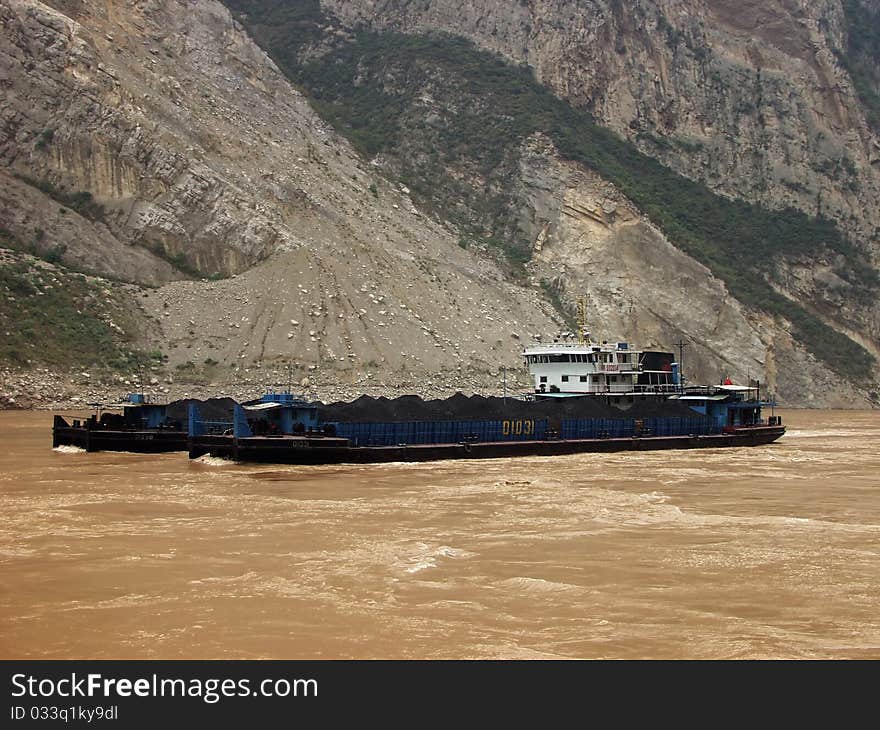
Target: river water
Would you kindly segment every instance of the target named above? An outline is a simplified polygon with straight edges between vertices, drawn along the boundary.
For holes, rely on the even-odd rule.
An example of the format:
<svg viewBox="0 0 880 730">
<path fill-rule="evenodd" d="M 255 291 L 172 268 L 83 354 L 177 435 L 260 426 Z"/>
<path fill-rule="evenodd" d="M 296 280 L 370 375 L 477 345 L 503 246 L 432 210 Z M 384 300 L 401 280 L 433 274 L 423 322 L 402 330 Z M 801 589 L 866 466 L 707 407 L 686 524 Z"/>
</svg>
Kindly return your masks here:
<svg viewBox="0 0 880 730">
<path fill-rule="evenodd" d="M 789 431 L 778 443 L 764 447 L 410 464 L 310 467 L 233 465 L 209 459 L 190 463 L 184 454 L 63 453 L 51 450 L 50 413 L 1 413 L 3 448 L 0 460 L 0 658 L 880 658 L 880 412 L 782 411 Z"/>
</svg>

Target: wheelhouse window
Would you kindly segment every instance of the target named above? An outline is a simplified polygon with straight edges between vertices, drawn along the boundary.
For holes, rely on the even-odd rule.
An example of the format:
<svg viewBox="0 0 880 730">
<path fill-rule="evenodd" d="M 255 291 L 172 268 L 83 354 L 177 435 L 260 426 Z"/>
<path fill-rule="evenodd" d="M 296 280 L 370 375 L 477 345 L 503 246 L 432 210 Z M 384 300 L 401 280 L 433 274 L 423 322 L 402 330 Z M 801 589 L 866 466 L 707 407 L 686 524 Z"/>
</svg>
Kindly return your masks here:
<svg viewBox="0 0 880 730">
<path fill-rule="evenodd" d="M 564 382 L 568 382 L 569 380 L 569 376 L 567 375 L 562 375 L 561 377 L 561 381 Z"/>
</svg>

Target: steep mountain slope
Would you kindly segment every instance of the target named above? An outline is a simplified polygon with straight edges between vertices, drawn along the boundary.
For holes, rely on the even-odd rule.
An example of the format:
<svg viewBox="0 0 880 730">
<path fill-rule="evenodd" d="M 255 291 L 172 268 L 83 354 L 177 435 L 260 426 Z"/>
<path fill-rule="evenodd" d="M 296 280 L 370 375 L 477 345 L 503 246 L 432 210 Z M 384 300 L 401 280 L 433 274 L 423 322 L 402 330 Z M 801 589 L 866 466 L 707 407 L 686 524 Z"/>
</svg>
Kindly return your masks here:
<svg viewBox="0 0 880 730">
<path fill-rule="evenodd" d="M 575 106 L 588 110 L 605 126 L 636 143 L 645 152 L 719 192 L 776 208 L 790 206 L 831 217 L 880 257 L 880 143 L 866 120 L 876 114 L 858 102 L 878 98 L 878 14 L 876 0 L 770 0 L 631 0 L 533 0 L 524 4 L 491 0 L 321 0 L 321 5 L 348 23 L 412 33 L 443 31 L 469 38 L 478 45 L 533 68 L 538 80 Z"/>
<path fill-rule="evenodd" d="M 63 262 L 146 283 L 178 279 L 130 300 L 140 313 L 143 348 L 162 350 L 175 381 L 263 383 L 287 380 L 287 364 L 320 386 L 340 382 L 406 384 L 411 388 L 495 386 L 500 366 L 519 366 L 519 338 L 559 329 L 557 315 L 536 289 L 511 283 L 492 261 L 460 248 L 456 234 L 417 211 L 405 191 L 383 179 L 322 121 L 218 3 L 155 1 L 55 3 L 56 7 L 30 0 L 0 0 L 4 23 L 2 66 L 9 105 L 4 105 L 2 129 L 4 217 L 10 230 L 5 242 Z M 100 215 L 62 203 L 86 191 Z M 216 280 L 183 280 L 194 271 L 234 275 Z M 46 362 L 38 349 L 31 364 Z"/>
<path fill-rule="evenodd" d="M 221 6 L 202 5 L 191 17 L 183 6 L 160 3 L 65 2 L 47 3 L 12 0 L 0 4 L 4 27 L 0 49 L 6 86 L 0 154 L 4 178 L 2 204 L 10 231 L 25 241 L 36 226 L 43 230 L 42 247 L 68 246 L 62 258 L 67 263 L 147 283 L 160 283 L 192 273 L 225 274 L 241 271 L 277 249 L 298 244 L 273 205 L 272 182 L 260 176 L 260 157 L 269 152 L 262 127 L 278 120 L 263 119 L 250 134 L 241 134 L 248 111 L 238 93 L 243 83 L 255 89 L 263 83 L 262 54 L 235 31 Z M 91 209 L 69 204 L 78 195 L 90 195 Z M 278 126 L 274 135 L 297 135 L 297 128 Z M 270 73 L 268 94 L 276 93 Z M 91 241 L 100 241 L 95 256 Z"/>
<path fill-rule="evenodd" d="M 536 84 L 528 70 L 512 66 L 451 37 L 409 36 L 347 27 L 315 2 L 295 4 L 231 0 L 256 37 L 311 94 L 317 108 L 390 175 L 400 175 L 420 202 L 460 227 L 464 244 L 503 249 L 514 266 L 530 260 L 529 270 L 569 302 L 581 291 L 588 292 L 603 332 L 669 342 L 676 332 L 693 341 L 692 363 L 699 378 L 713 378 L 733 366 L 740 377 L 759 372 L 773 384 L 781 371 L 780 392 L 793 399 L 825 391 L 853 393 L 839 375 L 869 391 L 877 348 L 876 272 L 858 246 L 826 219 L 729 201 L 663 168 Z M 568 180 L 585 179 L 597 171 L 640 223 L 634 250 L 655 247 L 663 232 L 680 250 L 703 264 L 686 268 L 700 274 L 686 287 L 668 286 L 680 280 L 681 259 L 664 240 L 666 255 L 651 269 L 629 278 L 629 289 L 607 285 L 626 247 L 602 246 L 603 267 L 569 265 L 599 252 L 590 237 L 608 224 L 594 190 L 568 190 L 563 180 L 546 177 L 539 192 L 526 184 L 524 163 L 535 140 L 549 142 L 549 158 L 563 158 L 580 170 Z M 711 273 L 722 280 L 711 282 L 721 307 L 750 314 L 749 337 L 741 327 L 718 328 L 716 316 L 700 320 L 704 278 Z M 562 201 L 569 194 L 587 201 L 579 216 L 594 218 L 593 234 L 566 225 L 572 209 Z M 608 309 L 632 312 L 609 329 Z M 657 308 L 654 292 L 667 301 Z M 663 310 L 665 319 L 648 315 Z M 747 305 L 743 311 L 730 295 Z"/>
<path fill-rule="evenodd" d="M 499 389 L 503 366 L 522 384 L 519 350 L 532 333 L 552 333 L 564 325 L 559 311 L 585 291 L 596 333 L 666 348 L 678 337 L 687 339 L 686 368 L 694 379 L 759 377 L 790 404 L 862 405 L 874 399 L 880 321 L 870 240 L 851 237 L 867 225 L 868 210 L 851 226 L 784 211 L 731 202 L 658 164 L 536 84 L 529 70 L 512 66 L 458 41 L 366 32 L 351 25 L 364 17 L 392 26 L 403 3 L 342 3 L 228 2 L 308 97 L 292 84 L 221 4 L 213 1 L 1 0 L 0 77 L 6 102 L 0 109 L 0 244 L 49 260 L 59 282 L 74 269 L 135 282 L 124 286 L 85 277 L 88 286 L 110 287 L 126 336 L 68 363 L 92 370 L 91 381 L 109 359 L 121 380 L 149 377 L 171 392 L 238 387 L 241 394 L 291 377 L 322 394 L 408 390 Z M 773 247 L 738 246 L 737 229 L 770 231 Z M 22 365 L 62 367 L 64 358 L 36 346 Z M 560 46 L 568 49 L 570 2 L 554 21 Z M 0 320 L 14 321 L 15 293 L 2 291 Z M 516 26 L 523 8 L 553 10 L 537 2 L 515 7 L 508 22 Z M 20 391 L 30 386 L 17 370 L 2 375 Z M 45 294 L 25 287 L 35 318 Z M 674 156 L 664 162 L 702 181 L 685 162 Z M 43 266 L 10 253 L 3 266 Z M 762 201 L 737 183 L 724 192 Z M 501 3 L 470 4 L 500 17 Z M 410 7 L 454 9 L 462 5 L 422 2 Z M 483 20 L 473 30 L 447 28 L 481 40 Z M 96 328 L 109 327 L 107 313 L 95 309 Z M 632 139 L 653 155 L 658 153 L 636 133 Z M 674 192 L 675 205 L 666 205 L 658 192 Z"/>
</svg>

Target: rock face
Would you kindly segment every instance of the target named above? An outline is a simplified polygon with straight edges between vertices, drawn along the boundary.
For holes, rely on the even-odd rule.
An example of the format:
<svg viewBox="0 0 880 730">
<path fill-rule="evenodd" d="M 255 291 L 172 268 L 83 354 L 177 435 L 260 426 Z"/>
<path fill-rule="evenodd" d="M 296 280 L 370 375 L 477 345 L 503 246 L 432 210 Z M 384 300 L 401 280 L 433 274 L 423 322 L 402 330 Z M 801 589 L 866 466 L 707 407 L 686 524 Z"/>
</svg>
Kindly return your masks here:
<svg viewBox="0 0 880 730">
<path fill-rule="evenodd" d="M 790 405 L 849 406 L 870 403 L 870 389 L 836 381 L 791 337 L 787 323 L 756 314 L 734 299 L 708 270 L 673 247 L 620 192 L 589 170 L 561 159 L 547 139 L 534 135 L 524 143 L 517 173 L 509 181 L 523 202 L 522 225 L 534 242 L 531 285 L 513 279 L 491 259 L 460 244 L 456 228 L 417 209 L 407 190 L 376 160 L 366 161 L 320 117 L 220 3 L 209 0 L 55 0 L 1 0 L 0 212 L 6 237 L 41 254 L 54 251 L 69 266 L 153 286 L 139 297 L 144 346 L 168 355 L 168 370 L 156 379 L 175 396 L 212 394 L 232 383 L 246 391 L 292 379 L 322 396 L 407 391 L 429 395 L 479 387 L 498 392 L 499 368 L 508 367 L 510 387 L 524 385 L 519 353 L 532 334 L 557 332 L 563 322 L 536 285 L 540 279 L 557 282 L 568 299 L 585 291 L 596 333 L 666 349 L 681 336 L 690 340 L 684 365 L 694 380 L 758 377 Z M 802 35 L 783 44 L 755 32 L 748 54 L 737 50 L 737 25 L 759 10 L 757 3 L 729 19 L 720 3 L 634 2 L 629 14 L 616 2 L 380 2 L 324 0 L 321 4 L 351 22 L 366 20 L 402 30 L 449 30 L 535 67 L 544 82 L 665 162 L 727 194 L 815 211 L 816 200 L 874 250 L 879 222 L 875 144 L 832 57 L 798 57 Z M 811 40 L 820 11 L 773 6 L 780 38 L 788 38 L 789 25 Z M 833 274 L 809 265 L 787 271 L 787 289 L 806 299 Z M 875 305 L 851 334 L 877 355 L 879 323 Z M 31 402 L 21 374 L 3 370 L 19 402 Z M 838 38 L 839 7 L 828 1 L 828 38 Z M 843 159 L 841 180 L 822 161 Z M 47 385 L 48 398 L 69 397 Z M 756 78 L 767 91 L 755 97 Z"/>
<path fill-rule="evenodd" d="M 294 248 L 301 243 L 275 203 L 295 200 L 299 192 L 272 178 L 271 156 L 292 157 L 305 152 L 304 140 L 318 141 L 323 125 L 312 116 L 297 113 L 304 105 L 218 3 L 112 2 L 56 3 L 57 7 L 29 0 L 0 2 L 4 30 L 0 43 L 0 62 L 5 83 L 0 152 L 4 178 L 2 205 L 13 233 L 26 240 L 40 227 L 46 247 L 67 242 L 66 262 L 153 284 L 181 277 L 184 273 L 227 274 L 242 271 L 279 248 Z M 80 191 L 88 192 L 100 209 L 83 215 L 70 200 Z"/>
<path fill-rule="evenodd" d="M 287 382 L 286 364 L 317 382 L 338 381 L 370 388 L 402 384 L 421 393 L 497 381 L 500 366 L 520 369 L 520 338 L 560 329 L 558 315 L 536 289 L 510 282 L 496 264 L 461 248 L 453 231 L 419 212 L 401 186 L 383 179 L 328 127 L 218 3 L 172 1 L 55 3 L 56 7 L 30 0 L 0 0 L 4 29 L 1 61 L 6 84 L 0 147 L 6 225 L 19 240 L 32 240 L 35 226 L 44 230 L 41 245 L 69 244 L 65 262 L 148 283 L 168 282 L 139 299 L 150 334 L 142 346 L 164 350 L 175 380 Z M 94 220 L 57 200 L 87 190 L 104 212 L 81 206 Z M 238 274 L 218 281 L 184 281 L 181 269 Z"/>
<path fill-rule="evenodd" d="M 682 360 L 683 370 L 692 380 L 718 382 L 732 372 L 741 381 L 757 378 L 784 402 L 833 407 L 852 405 L 863 398 L 852 385 L 842 382 L 794 342 L 787 328 L 774 319 L 743 306 L 710 271 L 671 245 L 664 235 L 642 217 L 637 209 L 612 185 L 579 165 L 561 160 L 552 145 L 540 135 L 528 141 L 521 157 L 520 196 L 527 201 L 531 219 L 536 248 L 532 267 L 536 276 L 550 280 L 568 291 L 585 293 L 588 323 L 597 339 L 625 339 L 649 347 L 668 349 L 681 338 L 686 344 Z"/>
<path fill-rule="evenodd" d="M 880 143 L 869 127 L 852 82 L 838 58 L 846 46 L 843 0 L 740 0 L 534 0 L 525 4 L 490 0 L 322 0 L 320 4 L 348 22 L 409 33 L 442 31 L 467 37 L 480 46 L 532 67 L 538 79 L 574 105 L 589 109 L 598 120 L 666 164 L 722 193 L 778 208 L 789 206 L 831 217 L 868 248 L 878 263 L 880 256 Z"/>
<path fill-rule="evenodd" d="M 838 56 L 846 44 L 842 4 L 832 1 L 815 4 L 671 0 L 661 3 L 539 0 L 528 3 L 387 0 L 382 2 L 322 0 L 321 6 L 349 25 L 412 34 L 443 32 L 466 37 L 479 46 L 532 67 L 538 79 L 661 162 L 721 194 L 778 209 L 793 207 L 832 218 L 878 265 L 880 258 L 880 147 Z M 748 302 L 736 302 L 710 272 L 672 247 L 631 203 L 621 202 L 608 183 L 566 163 L 553 151 L 524 155 L 517 197 L 525 202 L 521 221 L 536 245 L 532 271 L 540 278 L 552 278 L 566 299 L 586 290 L 604 330 L 668 343 L 682 335 L 691 342 L 691 375 L 708 380 L 727 370 L 778 384 L 780 394 L 801 403 L 836 404 L 875 402 L 872 388 L 842 382 L 801 348 L 786 321 L 749 310 Z M 828 262 L 803 259 L 778 276 L 777 291 L 807 308 L 877 357 L 880 353 L 880 308 L 830 272 Z"/>
</svg>

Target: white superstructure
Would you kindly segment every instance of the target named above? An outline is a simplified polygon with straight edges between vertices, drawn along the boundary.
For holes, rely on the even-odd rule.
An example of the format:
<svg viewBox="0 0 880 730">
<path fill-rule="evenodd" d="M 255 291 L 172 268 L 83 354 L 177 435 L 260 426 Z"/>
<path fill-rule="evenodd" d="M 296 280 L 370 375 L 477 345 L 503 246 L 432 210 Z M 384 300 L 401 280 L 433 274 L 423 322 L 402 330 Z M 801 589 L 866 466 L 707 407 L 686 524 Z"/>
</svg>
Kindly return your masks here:
<svg viewBox="0 0 880 730">
<path fill-rule="evenodd" d="M 640 371 L 640 352 L 628 349 L 627 343 L 605 344 L 589 344 L 557 342 L 548 345 L 536 344 L 526 348 L 523 354 L 528 367 L 535 380 L 535 391 L 545 393 L 557 392 L 566 393 L 626 393 L 635 391 Z"/>
<path fill-rule="evenodd" d="M 562 333 L 550 343 L 537 342 L 525 348 L 523 352 L 525 363 L 534 379 L 534 392 L 538 394 L 557 395 L 610 394 L 670 394 L 680 388 L 680 375 L 672 353 L 632 349 L 627 342 L 597 342 L 592 340 L 583 323 L 583 303 L 579 302 L 582 324 L 580 334 Z"/>
</svg>

